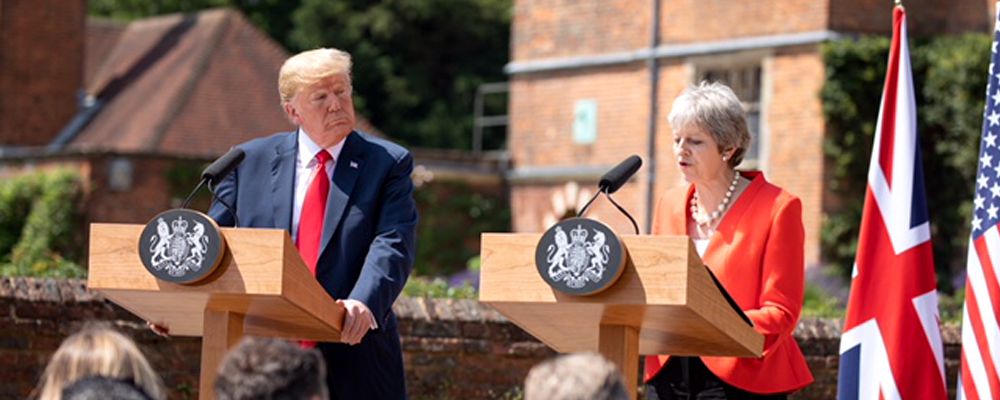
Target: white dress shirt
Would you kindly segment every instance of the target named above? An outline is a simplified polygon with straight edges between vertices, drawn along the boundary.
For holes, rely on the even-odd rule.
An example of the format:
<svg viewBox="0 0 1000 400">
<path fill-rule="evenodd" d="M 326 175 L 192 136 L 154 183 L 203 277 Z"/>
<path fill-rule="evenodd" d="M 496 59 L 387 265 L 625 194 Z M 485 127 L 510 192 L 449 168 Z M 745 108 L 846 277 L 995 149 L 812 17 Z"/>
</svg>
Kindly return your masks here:
<svg viewBox="0 0 1000 400">
<path fill-rule="evenodd" d="M 696 250 L 699 256 L 704 257 L 704 254 L 710 241 L 710 239 L 693 239 L 693 241 L 696 247 Z"/>
<path fill-rule="evenodd" d="M 316 154 L 322 149 L 300 127 L 297 134 L 298 146 L 294 187 L 294 199 L 291 231 L 293 242 L 297 242 L 297 235 L 303 206 L 308 189 L 316 175 L 314 171 L 316 166 Z M 331 160 L 326 163 L 326 169 L 327 177 L 332 180 L 333 175 L 337 161 L 346 141 L 346 136 L 345 139 L 326 149 L 331 156 Z M 371 329 L 377 329 L 378 325 L 374 315 L 370 314 L 369 324 Z M 367 309 L 367 305 L 357 302 Z"/>
<path fill-rule="evenodd" d="M 298 149 L 296 160 L 296 166 L 294 188 L 294 198 L 291 231 L 293 242 L 297 242 L 297 235 L 302 209 L 308 189 L 315 175 L 314 171 L 316 162 L 316 154 L 322 149 L 300 128 L 297 133 Z M 331 181 L 337 160 L 346 140 L 342 140 L 336 144 L 326 149 L 332 157 L 330 161 L 326 163 L 326 171 L 328 177 Z"/>
</svg>

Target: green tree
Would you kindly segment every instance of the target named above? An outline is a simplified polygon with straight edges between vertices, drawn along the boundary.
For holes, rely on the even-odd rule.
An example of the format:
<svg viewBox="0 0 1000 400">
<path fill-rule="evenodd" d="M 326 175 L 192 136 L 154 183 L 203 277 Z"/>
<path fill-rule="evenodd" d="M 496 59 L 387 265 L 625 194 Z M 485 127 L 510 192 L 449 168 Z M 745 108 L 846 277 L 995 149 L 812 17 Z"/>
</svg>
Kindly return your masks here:
<svg viewBox="0 0 1000 400">
<path fill-rule="evenodd" d="M 511 0 L 338 0 L 304 0 L 293 16 L 294 26 L 290 39 L 293 48 L 300 49 L 328 46 L 344 49 L 354 57 L 354 85 L 358 112 L 390 136 L 408 145 L 469 149 L 471 141 L 473 102 L 477 87 L 482 83 L 506 80 L 502 70 L 508 59 L 511 12 Z"/>
</svg>

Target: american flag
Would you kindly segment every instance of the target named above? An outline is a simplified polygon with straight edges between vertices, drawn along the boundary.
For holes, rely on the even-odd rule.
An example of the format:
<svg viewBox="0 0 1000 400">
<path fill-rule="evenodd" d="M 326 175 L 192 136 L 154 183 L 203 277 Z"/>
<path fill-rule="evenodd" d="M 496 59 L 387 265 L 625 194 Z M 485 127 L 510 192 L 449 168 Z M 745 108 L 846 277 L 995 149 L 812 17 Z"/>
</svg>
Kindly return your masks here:
<svg viewBox="0 0 1000 400">
<path fill-rule="evenodd" d="M 945 399 L 946 395 L 943 362 L 943 350 L 938 319 L 936 283 L 920 153 L 916 129 L 916 111 L 906 32 L 905 10 L 897 5 L 893 15 L 893 36 L 868 175 L 868 181 L 845 324 L 840 346 L 841 357 L 838 384 L 838 399 Z"/>
<path fill-rule="evenodd" d="M 994 33 L 988 80 L 974 202 L 970 242 L 968 249 L 965 305 L 963 314 L 961 367 L 957 399 L 996 399 L 1000 394 L 1000 380 L 997 375 L 1000 364 L 1000 328 L 997 315 L 1000 310 L 1000 285 L 998 281 L 1000 262 L 994 264 L 992 260 L 1000 260 L 1000 235 L 998 231 L 998 208 L 1000 204 L 1000 152 L 997 141 L 1000 130 L 1000 74 L 995 67 L 998 62 L 997 45 L 1000 34 L 1000 20 Z"/>
</svg>

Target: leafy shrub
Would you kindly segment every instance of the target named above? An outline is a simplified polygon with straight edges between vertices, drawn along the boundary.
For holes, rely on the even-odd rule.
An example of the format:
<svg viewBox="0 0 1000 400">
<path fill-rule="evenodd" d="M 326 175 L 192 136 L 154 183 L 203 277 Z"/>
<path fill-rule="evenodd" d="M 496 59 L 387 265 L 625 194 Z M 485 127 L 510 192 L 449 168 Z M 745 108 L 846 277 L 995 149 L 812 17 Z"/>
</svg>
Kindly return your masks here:
<svg viewBox="0 0 1000 400">
<path fill-rule="evenodd" d="M 406 296 L 413 297 L 448 298 L 457 299 L 477 299 L 477 290 L 468 284 L 456 287 L 450 286 L 447 281 L 439 277 L 431 278 L 420 276 L 411 276 L 404 287 L 403 292 Z"/>
<path fill-rule="evenodd" d="M 939 293 L 939 301 L 940 319 L 942 323 L 959 324 L 962 322 L 965 297 L 965 289 L 963 288 L 957 290 L 951 295 Z"/>
<path fill-rule="evenodd" d="M 22 276 L 76 278 L 85 276 L 85 270 L 78 264 L 81 254 L 79 246 L 81 242 L 77 228 L 81 215 L 78 208 L 82 194 L 80 177 L 76 172 L 69 170 L 57 170 L 27 174 L 0 182 L 0 276 Z"/>
<path fill-rule="evenodd" d="M 826 318 L 843 318 L 845 314 L 845 308 L 841 301 L 835 297 L 828 294 L 820 288 L 807 283 L 805 290 L 804 304 L 802 310 L 802 316 Z"/>
</svg>

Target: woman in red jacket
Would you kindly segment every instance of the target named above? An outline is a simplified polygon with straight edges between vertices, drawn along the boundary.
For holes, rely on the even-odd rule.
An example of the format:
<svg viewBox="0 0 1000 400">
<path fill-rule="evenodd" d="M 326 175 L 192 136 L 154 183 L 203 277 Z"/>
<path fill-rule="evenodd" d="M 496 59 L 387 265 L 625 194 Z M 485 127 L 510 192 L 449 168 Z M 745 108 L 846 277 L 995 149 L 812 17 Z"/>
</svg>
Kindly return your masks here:
<svg viewBox="0 0 1000 400">
<path fill-rule="evenodd" d="M 781 399 L 812 382 L 813 378 L 792 333 L 797 323 L 803 302 L 804 280 L 804 234 L 801 200 L 766 181 L 762 173 L 735 171 L 751 141 L 742 106 L 731 89 L 719 83 L 704 83 L 688 89 L 675 100 L 669 118 L 673 133 L 673 148 L 677 166 L 689 185 L 686 189 L 665 192 L 658 203 L 652 229 L 654 234 L 689 235 L 703 260 L 765 338 L 763 355 L 759 358 L 647 356 L 645 378 L 660 399 Z"/>
</svg>

